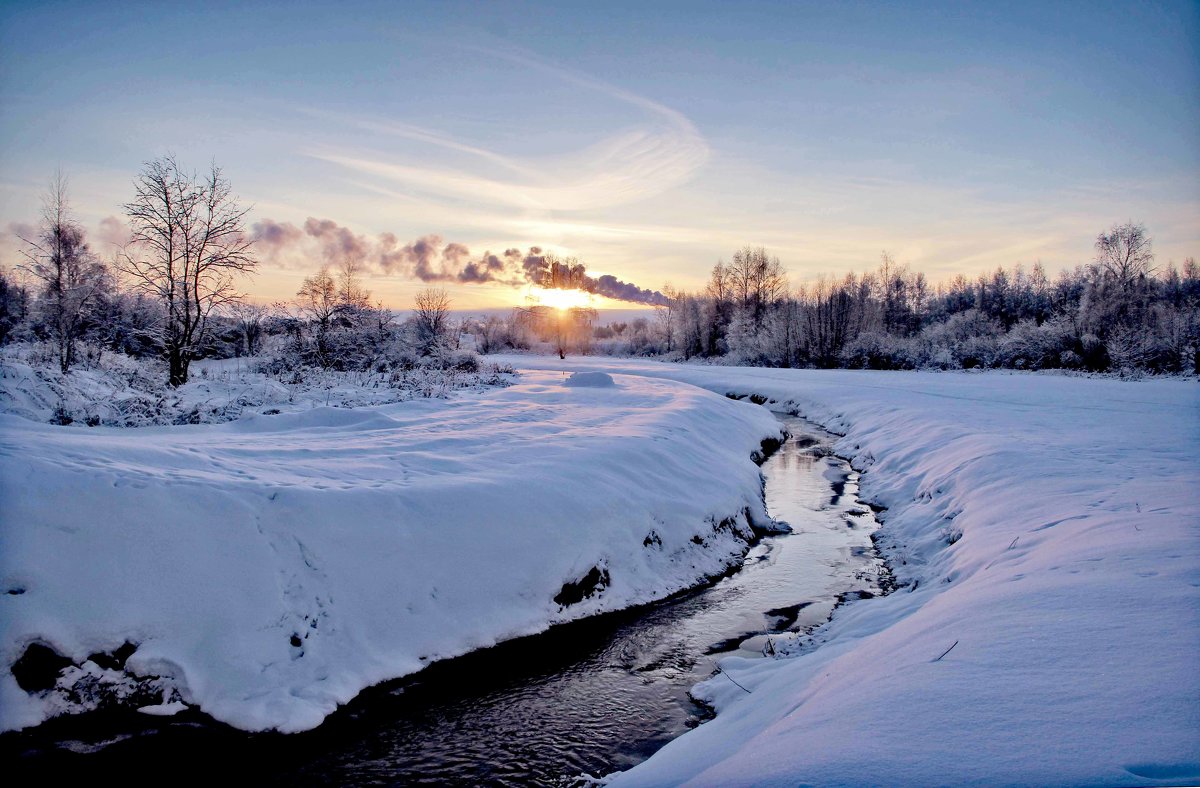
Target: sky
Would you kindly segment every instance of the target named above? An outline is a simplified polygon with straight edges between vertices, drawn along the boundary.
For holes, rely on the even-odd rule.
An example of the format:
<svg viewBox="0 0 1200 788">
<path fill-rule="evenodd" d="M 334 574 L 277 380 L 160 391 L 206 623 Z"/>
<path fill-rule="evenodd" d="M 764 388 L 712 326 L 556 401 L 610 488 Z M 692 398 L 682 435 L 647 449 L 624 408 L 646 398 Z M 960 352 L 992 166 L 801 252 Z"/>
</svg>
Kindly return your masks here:
<svg viewBox="0 0 1200 788">
<path fill-rule="evenodd" d="M 73 208 L 97 251 L 109 256 L 121 238 L 120 219 L 143 163 L 169 153 L 191 170 L 218 164 L 249 211 L 248 225 L 262 240 L 259 275 L 245 287 L 256 300 L 285 300 L 318 268 L 350 250 L 367 260 L 367 286 L 387 307 L 404 308 L 429 279 L 512 249 L 542 248 L 582 260 L 590 272 L 648 289 L 702 287 L 713 264 L 749 244 L 778 255 L 793 284 L 876 267 L 882 251 L 936 281 L 1040 260 L 1050 272 L 1090 262 L 1097 233 L 1128 220 L 1146 223 L 1160 264 L 1200 255 L 1200 3 L 517 3 L 35 3 L 0 0 L 0 266 L 19 263 L 19 236 L 37 221 L 41 196 L 56 169 L 68 176 Z M 490 283 L 445 285 L 459 309 L 521 304 L 529 288 Z M 438 252 L 420 269 L 413 251 L 421 238 Z"/>
</svg>

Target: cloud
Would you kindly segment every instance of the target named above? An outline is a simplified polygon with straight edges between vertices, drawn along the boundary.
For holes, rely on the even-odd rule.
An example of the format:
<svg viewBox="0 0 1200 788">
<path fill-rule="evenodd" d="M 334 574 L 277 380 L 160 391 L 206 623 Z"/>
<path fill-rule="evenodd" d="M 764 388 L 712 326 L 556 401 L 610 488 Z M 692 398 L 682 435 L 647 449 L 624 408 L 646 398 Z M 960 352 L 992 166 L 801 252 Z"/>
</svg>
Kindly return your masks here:
<svg viewBox="0 0 1200 788">
<path fill-rule="evenodd" d="M 494 285 L 521 287 L 532 284 L 547 288 L 576 289 L 628 302 L 655 304 L 666 301 L 661 293 L 640 288 L 607 275 L 594 278 L 587 274 L 585 266 L 574 258 L 563 260 L 535 245 L 523 254 L 518 248 L 508 248 L 501 255 L 487 251 L 475 258 L 466 244 L 446 241 L 439 235 L 429 234 L 402 245 L 395 234 L 387 232 L 371 237 L 356 233 L 332 220 L 309 217 L 301 229 L 289 223 L 264 218 L 253 225 L 250 233 L 259 256 L 276 264 L 293 265 L 306 261 L 309 268 L 316 259 L 323 266 L 357 263 L 372 273 L 432 283 Z"/>
<path fill-rule="evenodd" d="M 289 223 L 280 223 L 268 218 L 256 222 L 251 226 L 250 237 L 255 245 L 255 250 L 260 259 L 279 267 L 291 267 L 291 257 L 306 236 L 302 230 Z"/>
<path fill-rule="evenodd" d="M 37 225 L 28 222 L 14 221 L 7 224 L 4 234 L 8 237 L 4 240 L 9 240 L 16 243 L 21 243 L 25 241 L 32 241 L 36 239 L 39 232 Z"/>
<path fill-rule="evenodd" d="M 119 249 L 127 245 L 130 239 L 130 228 L 122 218 L 110 215 L 101 220 L 98 227 L 97 238 L 102 245 L 111 249 Z"/>
<path fill-rule="evenodd" d="M 370 242 L 364 237 L 328 219 L 317 219 L 310 217 L 305 221 L 304 230 L 307 235 L 317 241 L 327 262 L 337 264 L 348 261 L 353 262 L 363 262 L 370 252 Z"/>
</svg>

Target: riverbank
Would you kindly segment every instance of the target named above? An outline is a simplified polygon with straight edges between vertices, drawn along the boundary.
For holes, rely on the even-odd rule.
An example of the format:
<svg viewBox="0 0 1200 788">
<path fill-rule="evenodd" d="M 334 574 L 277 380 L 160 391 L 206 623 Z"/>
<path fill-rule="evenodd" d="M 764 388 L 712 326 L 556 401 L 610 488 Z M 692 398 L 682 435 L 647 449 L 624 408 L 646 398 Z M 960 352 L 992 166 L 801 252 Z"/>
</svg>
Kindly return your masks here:
<svg viewBox="0 0 1200 788">
<path fill-rule="evenodd" d="M 530 373 L 510 387 L 439 400 L 351 410 L 324 408 L 240 420 L 228 424 L 130 429 L 56 427 L 0 416 L 0 496 L 6 504 L 0 556 L 0 663 L 18 668 L 0 673 L 0 729 L 15 729 L 120 700 L 161 714 L 195 705 L 218 720 L 246 730 L 300 731 L 311 728 L 365 687 L 417 671 L 432 662 L 589 615 L 659 599 L 738 564 L 755 527 L 769 528 L 754 454 L 780 431 L 770 413 L 681 384 L 621 376 L 609 385 L 566 386 L 562 373 Z"/>
<path fill-rule="evenodd" d="M 844 435 L 834 448 L 863 471 L 862 497 L 885 508 L 878 542 L 903 588 L 888 596 L 847 605 L 818 634 L 819 647 L 779 661 L 729 659 L 723 666 L 749 693 L 716 676 L 695 690 L 720 710 L 715 719 L 669 744 L 647 762 L 610 780 L 612 785 L 915 784 L 1185 784 L 1200 781 L 1200 671 L 1200 493 L 1200 387 L 1188 380 L 1125 381 L 1051 376 L 747 369 L 678 365 L 620 359 L 579 359 L 560 366 L 670 377 L 724 393 L 759 394 Z M 560 368 L 558 360 L 512 357 L 517 366 Z"/>
</svg>

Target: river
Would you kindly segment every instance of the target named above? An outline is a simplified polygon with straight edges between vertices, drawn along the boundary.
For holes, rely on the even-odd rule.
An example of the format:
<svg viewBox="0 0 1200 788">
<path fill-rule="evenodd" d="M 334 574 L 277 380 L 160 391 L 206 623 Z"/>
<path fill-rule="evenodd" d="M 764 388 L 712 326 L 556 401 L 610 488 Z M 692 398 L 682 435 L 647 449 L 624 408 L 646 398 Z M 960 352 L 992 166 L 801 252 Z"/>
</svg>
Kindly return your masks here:
<svg viewBox="0 0 1200 788">
<path fill-rule="evenodd" d="M 792 438 L 763 465 L 768 511 L 793 525 L 793 534 L 763 539 L 748 552 L 741 568 L 714 583 L 654 604 L 573 623 L 433 665 L 416 675 L 369 689 L 312 732 L 290 736 L 241 734 L 192 711 L 163 720 L 127 712 L 51 721 L 32 732 L 0 737 L 0 757 L 32 777 L 113 777 L 136 783 L 206 775 L 289 785 L 568 784 L 581 773 L 599 775 L 631 767 L 708 716 L 707 710 L 689 698 L 688 689 L 712 674 L 722 656 L 735 652 L 761 657 L 783 633 L 807 631 L 825 621 L 841 598 L 879 592 L 883 568 L 869 536 L 877 525 L 870 509 L 857 500 L 857 474 L 842 460 L 828 454 L 831 437 L 799 418 L 780 416 Z"/>
</svg>

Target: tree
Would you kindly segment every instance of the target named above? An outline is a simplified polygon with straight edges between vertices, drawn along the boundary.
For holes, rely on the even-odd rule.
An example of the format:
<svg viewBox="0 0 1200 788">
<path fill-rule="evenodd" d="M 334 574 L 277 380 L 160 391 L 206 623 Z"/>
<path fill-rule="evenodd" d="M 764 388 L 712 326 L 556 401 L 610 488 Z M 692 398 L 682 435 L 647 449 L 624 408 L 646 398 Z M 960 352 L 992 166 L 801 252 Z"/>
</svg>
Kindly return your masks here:
<svg viewBox="0 0 1200 788">
<path fill-rule="evenodd" d="M 333 320 L 342 306 L 337 282 L 324 266 L 313 276 L 304 279 L 296 295 L 297 307 L 303 317 L 317 324 L 319 337 L 324 336 L 330 328 Z"/>
<path fill-rule="evenodd" d="M 267 307 L 247 301 L 234 303 L 230 311 L 231 317 L 242 339 L 242 352 L 246 356 L 255 356 L 261 341 L 263 330 L 263 323 L 268 314 Z"/>
<path fill-rule="evenodd" d="M 341 306 L 347 311 L 370 309 L 371 292 L 362 286 L 361 277 L 364 269 L 362 263 L 354 259 L 347 258 L 338 266 L 337 287 L 337 296 Z"/>
<path fill-rule="evenodd" d="M 750 324 L 756 329 L 761 327 L 767 309 L 786 293 L 786 277 L 778 257 L 769 257 L 765 248 L 747 246 L 735 253 L 725 273 L 732 284 L 733 294 L 741 308 L 746 312 Z M 714 269 L 714 280 L 718 273 Z"/>
<path fill-rule="evenodd" d="M 726 330 L 732 318 L 733 307 L 730 269 L 719 259 L 711 271 L 710 280 L 706 288 L 707 306 L 703 320 L 707 328 L 703 339 L 704 353 L 710 356 L 720 355 L 723 351 L 723 346 Z"/>
<path fill-rule="evenodd" d="M 414 318 L 422 355 L 428 355 L 444 342 L 449 328 L 450 299 L 445 290 L 438 288 L 428 288 L 421 291 L 416 295 L 414 305 Z"/>
<path fill-rule="evenodd" d="M 253 273 L 257 265 L 244 221 L 249 209 L 240 206 L 222 172 L 214 163 L 205 177 L 183 171 L 171 155 L 147 163 L 135 181 L 135 198 L 123 207 L 130 221 L 131 241 L 119 258 L 119 269 L 128 276 L 134 288 L 158 300 L 164 312 L 162 340 L 169 367 L 169 384 L 176 387 L 187 382 L 189 365 L 203 345 L 212 311 L 242 299 L 235 287 L 235 278 Z"/>
<path fill-rule="evenodd" d="M 655 305 L 655 312 L 665 343 L 665 350 L 668 354 L 673 351 L 677 320 L 677 308 L 682 292 L 677 290 L 669 282 L 664 284 L 662 291 L 665 297 L 665 302 Z"/>
<path fill-rule="evenodd" d="M 591 352 L 591 339 L 594 325 L 598 317 L 598 311 L 589 307 L 572 307 L 566 311 L 565 320 L 567 324 L 568 337 L 579 353 L 586 355 Z M 558 348 L 561 358 L 565 358 L 566 347 L 560 344 Z M 560 315 L 560 321 L 564 317 Z"/>
<path fill-rule="evenodd" d="M 490 354 L 500 347 L 506 332 L 506 325 L 504 320 L 494 314 L 475 320 L 471 325 L 471 332 L 475 337 L 477 350 L 482 354 Z"/>
<path fill-rule="evenodd" d="M 107 269 L 91 251 L 86 243 L 83 228 L 70 216 L 66 178 L 58 172 L 52 180 L 49 191 L 44 197 L 41 223 L 34 238 L 24 239 L 26 264 L 22 267 L 42 283 L 43 290 L 39 304 L 49 332 L 55 343 L 60 370 L 68 374 L 75 357 L 76 342 L 82 335 L 86 325 L 87 311 L 111 284 Z"/>
<path fill-rule="evenodd" d="M 304 279 L 296 295 L 296 304 L 301 317 L 310 326 L 315 325 L 315 347 L 311 348 L 312 352 L 303 351 L 309 361 L 315 360 L 322 368 L 328 368 L 333 362 L 330 336 L 335 318 L 344 308 L 337 282 L 326 267 L 322 267 L 317 273 Z M 300 325 L 296 338 L 299 347 L 306 347 L 303 338 L 303 331 L 306 326 Z"/>
<path fill-rule="evenodd" d="M 1095 244 L 1096 254 L 1092 280 L 1088 284 L 1081 310 L 1081 321 L 1102 340 L 1120 328 L 1141 330 L 1147 328 L 1147 315 L 1151 295 L 1149 285 L 1153 255 L 1150 239 L 1144 225 L 1128 222 L 1098 236 Z"/>
<path fill-rule="evenodd" d="M 1096 264 L 1102 274 L 1115 280 L 1122 289 L 1127 289 L 1142 277 L 1151 273 L 1151 264 L 1153 260 L 1152 245 L 1144 224 L 1128 222 L 1126 224 L 1115 226 L 1107 233 L 1101 233 L 1096 240 Z"/>
<path fill-rule="evenodd" d="M 26 318 L 28 303 L 28 290 L 9 273 L 0 266 L 0 345 L 7 343 Z"/>
</svg>

